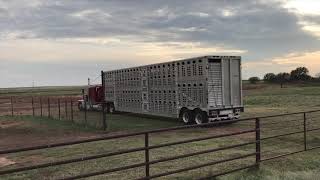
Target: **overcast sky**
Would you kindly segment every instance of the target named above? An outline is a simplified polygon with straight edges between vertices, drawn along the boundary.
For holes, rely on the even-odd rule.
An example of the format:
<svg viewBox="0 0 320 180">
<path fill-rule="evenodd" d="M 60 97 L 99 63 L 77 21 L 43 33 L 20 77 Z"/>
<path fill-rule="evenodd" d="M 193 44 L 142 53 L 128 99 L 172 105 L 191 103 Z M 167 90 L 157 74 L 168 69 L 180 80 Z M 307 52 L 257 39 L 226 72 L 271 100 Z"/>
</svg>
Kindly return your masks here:
<svg viewBox="0 0 320 180">
<path fill-rule="evenodd" d="M 33 81 L 38 85 L 77 85 L 86 84 L 88 76 L 93 79 L 99 75 L 101 70 L 108 70 L 131 66 L 161 62 L 204 55 L 241 55 L 243 60 L 243 75 L 245 79 L 251 76 L 262 76 L 267 72 L 276 72 L 289 71 L 299 66 L 307 66 L 313 75 L 320 72 L 320 1 L 310 0 L 263 0 L 259 1 L 247 0 L 131 0 L 0 0 L 0 87 L 31 86 Z"/>
</svg>

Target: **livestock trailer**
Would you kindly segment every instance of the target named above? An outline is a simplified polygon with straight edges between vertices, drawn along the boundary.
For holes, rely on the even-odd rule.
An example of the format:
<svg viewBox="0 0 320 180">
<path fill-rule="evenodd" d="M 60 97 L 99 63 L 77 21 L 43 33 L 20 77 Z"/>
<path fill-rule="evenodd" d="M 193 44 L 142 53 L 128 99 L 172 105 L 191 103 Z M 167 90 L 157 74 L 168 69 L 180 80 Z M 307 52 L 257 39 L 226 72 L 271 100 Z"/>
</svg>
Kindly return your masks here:
<svg viewBox="0 0 320 180">
<path fill-rule="evenodd" d="M 128 68 L 102 72 L 102 82 L 105 92 L 104 98 L 107 105 L 108 110 L 114 112 L 115 110 L 119 111 L 136 113 L 159 116 L 178 118 L 185 123 L 195 123 L 199 124 L 207 122 L 234 119 L 238 119 L 243 111 L 242 85 L 241 72 L 241 56 L 202 56 L 193 58 Z"/>
</svg>

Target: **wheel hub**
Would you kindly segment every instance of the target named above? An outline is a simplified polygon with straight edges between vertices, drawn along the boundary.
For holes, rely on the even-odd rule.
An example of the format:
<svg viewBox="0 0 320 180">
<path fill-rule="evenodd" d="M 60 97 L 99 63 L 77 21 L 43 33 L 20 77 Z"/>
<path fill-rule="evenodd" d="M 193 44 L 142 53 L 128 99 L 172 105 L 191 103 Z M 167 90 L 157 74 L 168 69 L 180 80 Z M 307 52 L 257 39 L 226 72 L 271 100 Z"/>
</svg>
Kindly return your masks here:
<svg viewBox="0 0 320 180">
<path fill-rule="evenodd" d="M 186 123 L 188 123 L 190 120 L 189 114 L 186 112 L 184 114 L 183 112 L 182 120 Z"/>
<path fill-rule="evenodd" d="M 198 124 L 202 124 L 203 120 L 202 116 L 200 115 L 202 114 L 197 114 L 195 118 L 195 122 Z"/>
</svg>

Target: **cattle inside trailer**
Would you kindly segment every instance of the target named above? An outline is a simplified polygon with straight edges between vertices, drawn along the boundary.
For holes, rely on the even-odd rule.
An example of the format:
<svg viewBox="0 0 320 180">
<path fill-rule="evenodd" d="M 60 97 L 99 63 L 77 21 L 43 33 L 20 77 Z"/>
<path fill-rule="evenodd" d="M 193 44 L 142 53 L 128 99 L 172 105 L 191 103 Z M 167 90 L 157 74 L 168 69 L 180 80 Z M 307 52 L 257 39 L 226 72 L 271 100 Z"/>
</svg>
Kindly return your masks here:
<svg viewBox="0 0 320 180">
<path fill-rule="evenodd" d="M 241 74 L 241 57 L 237 56 L 204 56 L 194 58 L 142 66 L 102 72 L 103 76 L 103 84 L 105 92 L 105 100 L 108 109 L 120 111 L 167 117 L 171 117 L 178 118 L 186 124 L 193 123 L 201 124 L 207 122 L 234 119 L 238 119 L 243 111 L 242 85 Z"/>
</svg>

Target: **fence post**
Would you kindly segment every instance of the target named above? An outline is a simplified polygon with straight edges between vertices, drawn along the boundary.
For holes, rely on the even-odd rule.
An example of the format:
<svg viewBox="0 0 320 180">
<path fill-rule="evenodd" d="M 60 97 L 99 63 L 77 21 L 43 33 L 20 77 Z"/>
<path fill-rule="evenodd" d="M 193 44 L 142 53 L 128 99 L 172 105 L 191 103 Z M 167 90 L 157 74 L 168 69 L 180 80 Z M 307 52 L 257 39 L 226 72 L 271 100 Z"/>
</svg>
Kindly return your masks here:
<svg viewBox="0 0 320 180">
<path fill-rule="evenodd" d="M 256 162 L 257 168 L 259 168 L 261 159 L 261 141 L 260 132 L 261 134 L 260 127 L 260 119 L 258 118 L 257 117 L 255 121 L 256 137 Z"/>
<path fill-rule="evenodd" d="M 106 115 L 106 109 L 107 105 L 105 101 L 105 78 L 104 73 L 105 72 L 101 71 L 101 81 L 103 93 L 102 94 L 102 100 L 103 98 L 102 106 L 103 120 L 102 118 L 103 124 L 103 128 L 105 132 L 107 128 Z"/>
<path fill-rule="evenodd" d="M 61 109 L 60 102 L 60 98 L 58 98 L 58 117 L 60 121 L 61 119 Z"/>
<path fill-rule="evenodd" d="M 42 101 L 42 97 L 40 97 L 40 105 L 41 117 L 43 116 L 43 108 Z"/>
<path fill-rule="evenodd" d="M 72 123 L 74 119 L 73 114 L 73 101 L 71 97 L 71 103 L 70 101 L 71 109 L 71 117 Z"/>
<path fill-rule="evenodd" d="M 47 105 L 48 111 L 48 117 L 49 119 L 51 115 L 50 108 L 50 98 L 48 96 L 48 107 Z"/>
<path fill-rule="evenodd" d="M 102 117 L 103 130 L 106 131 L 107 127 L 106 118 L 106 105 L 104 101 L 102 104 L 102 114 L 103 112 Z"/>
<path fill-rule="evenodd" d="M 149 179 L 150 173 L 149 157 L 149 133 L 145 133 L 145 164 L 146 162 L 145 167 L 145 174 L 146 178 L 144 179 Z"/>
<path fill-rule="evenodd" d="M 85 125 L 87 125 L 87 103 L 85 98 L 84 105 L 84 113 Z"/>
<path fill-rule="evenodd" d="M 33 95 L 31 101 L 32 99 L 32 115 L 35 116 L 35 112 L 34 103 L 34 98 Z"/>
<path fill-rule="evenodd" d="M 306 117 L 306 113 L 304 112 L 303 116 L 304 114 L 304 150 L 307 151 L 307 132 L 306 119 L 307 121 Z"/>
<path fill-rule="evenodd" d="M 13 101 L 13 97 L 11 95 L 11 114 L 13 117 L 14 113 Z"/>
<path fill-rule="evenodd" d="M 68 117 L 67 104 L 67 99 L 65 99 L 65 112 L 66 118 L 65 118 L 67 121 Z"/>
</svg>

